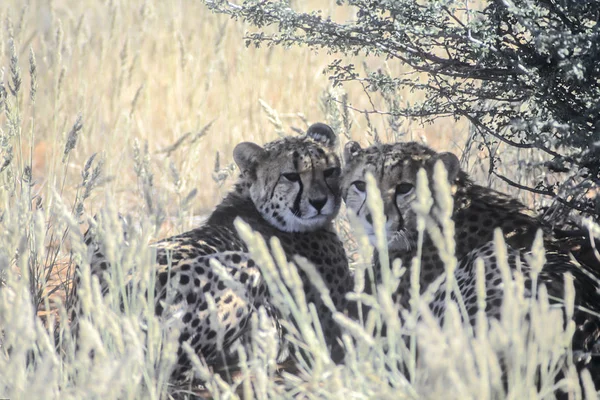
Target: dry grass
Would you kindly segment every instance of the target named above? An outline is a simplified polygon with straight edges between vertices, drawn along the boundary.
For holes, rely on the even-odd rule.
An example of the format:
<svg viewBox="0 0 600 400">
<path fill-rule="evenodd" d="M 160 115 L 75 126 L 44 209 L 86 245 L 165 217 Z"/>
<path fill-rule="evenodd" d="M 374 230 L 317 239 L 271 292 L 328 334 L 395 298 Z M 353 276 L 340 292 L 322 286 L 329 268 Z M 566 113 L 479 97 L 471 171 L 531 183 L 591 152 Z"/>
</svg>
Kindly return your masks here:
<svg viewBox="0 0 600 400">
<path fill-rule="evenodd" d="M 217 151 L 222 167 L 230 164 L 233 146 L 243 140 L 263 143 L 276 137 L 276 133 L 260 103 L 261 99 L 278 113 L 286 133 L 291 133 L 291 127 L 306 129 L 306 123 L 328 119 L 319 102 L 331 86 L 323 70 L 335 56 L 297 48 L 246 48 L 242 39 L 248 27 L 225 16 L 211 14 L 200 2 L 95 1 L 81 2 L 62 0 L 52 1 L 32 0 L 24 7 L 21 0 L 7 0 L 0 7 L 4 27 L 0 34 L 1 65 L 8 66 L 10 30 L 14 35 L 24 82 L 21 97 L 24 134 L 35 122 L 33 143 L 26 133 L 21 148 L 24 160 L 33 152 L 33 177 L 42 196 L 49 197 L 50 187 L 64 187 L 63 197 L 73 200 L 84 162 L 95 152 L 105 159 L 105 176 L 113 179 L 87 201 L 87 211 L 92 215 L 102 206 L 107 192 L 121 211 L 135 214 L 143 207 L 132 157 L 134 141 L 147 142 L 156 192 L 166 193 L 167 213 L 176 214 L 181 200 L 195 187 L 199 192 L 190 205 L 194 213 L 204 214 L 219 201 L 228 185 L 221 187 L 213 178 Z M 430 126 L 406 125 L 411 138 L 424 139 L 441 148 L 460 148 L 465 138 L 465 125 L 445 121 Z M 83 129 L 65 167 L 61 163 L 67 133 L 79 114 L 83 117 Z M 27 72 L 30 48 L 37 60 L 37 98 L 33 107 L 28 95 L 29 79 Z M 360 85 L 346 87 L 350 103 L 357 108 L 371 108 L 368 97 Z M 364 117 L 355 113 L 352 138 L 365 142 L 367 129 Z M 382 61 L 357 59 L 355 64 L 400 71 L 399 65 L 386 65 Z M 384 116 L 372 116 L 372 122 L 382 138 L 386 140 Z M 349 19 L 352 10 L 334 7 L 336 19 Z M 181 145 L 170 153 L 161 152 L 189 133 Z M 191 145 L 193 137 L 209 124 L 206 134 Z M 306 9 L 322 5 L 322 1 L 301 3 Z M 381 99 L 372 95 L 377 108 L 384 108 Z M 178 171 L 178 184 L 174 182 L 171 165 Z M 61 180 L 63 167 L 66 171 L 63 184 Z M 408 92 L 405 99 L 413 100 Z"/>
<path fill-rule="evenodd" d="M 63 313 L 61 320 L 61 355 L 56 352 L 52 328 L 58 315 L 42 311 L 46 328 L 34 316 L 33 300 L 40 300 L 48 310 L 48 298 L 30 299 L 26 275 L 29 266 L 52 266 L 49 285 L 41 284 L 47 293 L 63 283 L 70 255 L 84 259 L 85 249 L 76 229 L 106 205 L 135 218 L 145 229 L 135 233 L 132 247 L 114 251 L 133 265 L 149 265 L 147 241 L 192 228 L 198 222 L 189 216 L 205 214 L 220 200 L 232 181 L 231 149 L 242 140 L 263 143 L 277 137 L 278 129 L 288 133 L 315 121 L 334 121 L 339 117 L 320 101 L 332 88 L 322 69 L 336 56 L 295 48 L 246 48 L 242 39 L 248 26 L 208 12 L 200 2 L 37 0 L 5 0 L 0 6 L 0 67 L 0 77 L 7 86 L 16 73 L 10 70 L 13 42 L 23 84 L 8 113 L 0 115 L 0 134 L 7 135 L 15 155 L 10 172 L 0 175 L 0 224 L 0 326 L 0 371 L 0 394 L 27 394 L 29 398 L 163 398 L 174 391 L 165 384 L 174 341 L 162 336 L 151 308 L 140 298 L 127 316 L 120 312 L 119 305 L 103 303 L 98 289 L 88 294 L 93 322 L 82 323 L 82 344 L 97 354 L 93 362 L 75 353 Z M 487 343 L 505 332 L 500 325 L 476 338 L 456 320 L 443 331 L 429 320 L 407 333 L 433 351 L 416 366 L 414 348 L 409 352 L 398 338 L 407 335 L 383 291 L 364 327 L 339 318 L 350 328 L 343 339 L 350 350 L 345 365 L 333 365 L 323 348 L 314 343 L 306 349 L 316 360 L 313 367 L 276 379 L 271 367 L 275 361 L 264 354 L 254 354 L 242 370 L 240 385 L 228 385 L 198 364 L 195 372 L 205 375 L 206 386 L 214 397 L 231 398 L 241 387 L 246 397 L 270 398 L 293 397 L 344 398 L 354 396 L 365 398 L 430 397 L 475 398 L 483 387 L 495 398 L 505 395 L 496 366 L 499 357 L 522 348 L 548 355 L 566 332 L 550 332 L 539 350 L 521 331 L 529 325 L 524 311 L 538 307 L 538 301 L 522 302 L 516 309 L 520 330 L 513 329 L 519 348 L 498 340 L 494 349 Z M 426 126 L 405 122 L 406 139 L 424 140 L 438 149 L 462 152 L 468 134 L 466 124 L 447 120 Z M 353 112 L 352 139 L 367 143 L 377 131 L 382 140 L 393 140 L 384 116 L 370 115 L 371 130 L 364 116 Z M 358 85 L 345 87 L 350 103 L 358 109 L 385 108 L 383 100 Z M 93 153 L 98 153 L 91 170 L 103 159 L 102 185 L 85 198 L 84 166 Z M 517 399 L 536 391 L 533 379 L 518 378 L 507 393 Z M 357 57 L 355 64 L 402 73 L 400 65 Z M 334 19 L 350 19 L 353 12 L 330 3 Z M 35 57 L 37 92 L 31 96 L 30 51 Z M 388 338 L 373 337 L 373 332 L 385 320 L 390 329 Z M 507 367 L 516 372 L 535 365 L 517 358 Z M 399 368 L 400 361 L 414 364 L 410 382 Z M 464 372 L 465 359 L 480 361 L 480 369 Z M 150 226 L 163 213 L 168 217 L 156 233 Z M 22 174 L 31 163 L 32 194 Z M 297 6 L 324 9 L 322 2 L 308 1 Z M 562 326 L 562 319 L 553 314 L 547 326 Z M 65 145 L 77 135 L 75 147 L 65 156 Z M 11 127 L 6 114 L 17 115 L 20 123 Z M 72 213 L 83 197 L 84 214 Z M 361 263 L 366 261 L 362 250 L 353 254 Z M 400 93 L 405 101 L 416 101 L 410 93 Z M 31 351 L 37 356 L 35 365 L 27 363 Z M 82 130 L 71 130 L 80 115 Z M 310 323 L 312 315 L 302 315 L 302 323 Z M 447 394 L 448 383 L 458 391 Z M 543 384 L 552 385 L 551 375 Z M 298 299 L 285 298 L 288 305 Z"/>
<path fill-rule="evenodd" d="M 86 228 L 85 220 L 98 212 L 109 198 L 119 212 L 137 217 L 154 214 L 158 208 L 168 217 L 155 234 L 156 239 L 187 230 L 198 224 L 192 215 L 206 215 L 220 200 L 237 174 L 232 165 L 232 149 L 241 141 L 267 142 L 277 137 L 278 132 L 265 108 L 271 108 L 281 122 L 281 131 L 293 135 L 293 128 L 305 129 L 309 123 L 335 119 L 321 103 L 327 93 L 340 97 L 341 89 L 333 90 L 323 69 L 336 56 L 300 48 L 246 48 L 242 37 L 250 27 L 221 15 L 213 15 L 199 2 L 98 1 L 80 2 L 75 1 L 7 0 L 0 5 L 0 64 L 3 68 L 2 79 L 7 85 L 11 78 L 11 41 L 14 41 L 22 85 L 14 105 L 21 119 L 19 137 L 13 137 L 16 172 L 31 164 L 34 202 L 44 208 L 46 220 L 51 222 L 50 210 L 55 189 L 66 204 L 73 205 L 82 192 L 82 174 L 86 161 L 97 152 L 96 162 L 103 160 L 101 185 L 83 203 L 85 207 L 81 230 Z M 425 140 L 440 147 L 460 149 L 465 140 L 466 126 L 445 121 L 436 125 L 422 126 L 405 122 L 408 139 Z M 373 140 L 374 129 L 383 140 L 393 140 L 384 116 L 370 115 L 371 130 L 363 114 L 353 113 L 352 139 L 366 143 Z M 353 107 L 358 109 L 385 108 L 383 100 L 375 94 L 365 92 L 359 84 L 344 88 Z M 401 72 L 401 66 L 374 59 L 354 58 L 355 64 Z M 83 125 L 73 149 L 64 157 L 68 134 L 80 116 Z M 152 186 L 148 192 L 152 206 L 145 200 L 144 185 L 138 168 L 146 162 L 152 178 Z M 68 242 L 51 236 L 46 246 L 61 248 L 60 262 L 68 263 Z M 331 1 L 332 17 L 342 20 L 352 18 L 352 9 L 336 7 Z M 32 77 L 29 70 L 31 53 L 36 63 L 35 102 L 30 95 Z M 66 268 L 53 270 L 50 288 L 64 281 Z M 306 10 L 322 7 L 322 2 L 311 1 L 298 4 Z M 0 125 L 7 122 L 5 114 L 0 116 Z M 17 175 L 14 185 L 23 187 Z M 136 161 L 136 145 L 141 153 Z M 415 100 L 406 92 L 406 100 Z"/>
</svg>

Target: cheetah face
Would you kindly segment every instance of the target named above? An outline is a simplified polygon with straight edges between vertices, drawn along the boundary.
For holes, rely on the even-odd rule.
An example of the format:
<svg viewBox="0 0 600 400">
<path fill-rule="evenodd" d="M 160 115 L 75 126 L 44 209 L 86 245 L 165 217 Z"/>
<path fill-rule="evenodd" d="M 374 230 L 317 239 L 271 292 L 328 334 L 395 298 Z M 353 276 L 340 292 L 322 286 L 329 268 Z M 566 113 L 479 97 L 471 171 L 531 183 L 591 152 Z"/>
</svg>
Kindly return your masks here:
<svg viewBox="0 0 600 400">
<path fill-rule="evenodd" d="M 380 144 L 364 149 L 356 142 L 349 142 L 346 146 L 344 152 L 345 166 L 342 174 L 341 185 L 342 196 L 348 208 L 354 212 L 362 223 L 373 245 L 376 246 L 372 216 L 365 201 L 367 196 L 365 178 L 370 172 L 375 178 L 382 197 L 386 221 L 385 225 L 389 250 L 408 251 L 415 248 L 417 237 L 417 220 L 416 215 L 412 208 L 412 204 L 416 197 L 415 190 L 418 170 L 424 167 L 431 178 L 434 164 L 438 160 L 442 161 L 449 172 L 449 180 L 454 181 L 459 170 L 459 162 L 455 155 L 448 153 L 436 153 L 427 147 L 414 142 L 390 144 Z"/>
<path fill-rule="evenodd" d="M 253 143 L 241 143 L 234 149 L 234 158 L 242 173 L 242 178 L 246 180 L 252 201 L 264 219 L 277 229 L 288 232 L 305 232 L 317 230 L 329 224 L 338 213 L 341 202 L 339 187 L 340 171 L 340 161 L 335 152 L 336 136 L 328 125 L 318 123 L 309 127 L 307 134 L 299 137 L 287 137 L 267 144 L 263 148 Z"/>
</svg>

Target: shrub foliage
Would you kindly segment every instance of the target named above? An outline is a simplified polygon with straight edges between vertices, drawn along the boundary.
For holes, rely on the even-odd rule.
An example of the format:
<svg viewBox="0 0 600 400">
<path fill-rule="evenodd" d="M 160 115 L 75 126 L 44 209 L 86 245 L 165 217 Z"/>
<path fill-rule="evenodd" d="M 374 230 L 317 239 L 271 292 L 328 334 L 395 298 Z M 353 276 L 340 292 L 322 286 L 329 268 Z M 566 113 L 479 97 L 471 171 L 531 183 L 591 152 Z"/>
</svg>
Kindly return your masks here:
<svg viewBox="0 0 600 400">
<path fill-rule="evenodd" d="M 408 89 L 424 94 L 420 102 L 389 101 L 387 110 L 364 110 L 368 112 L 382 112 L 394 117 L 416 118 L 424 122 L 447 116 L 468 120 L 483 146 L 491 148 L 500 144 L 528 150 L 534 167 L 543 167 L 542 173 L 525 182 L 517 182 L 499 172 L 497 167 L 502 158 L 490 150 L 489 172 L 512 185 L 552 199 L 555 209 L 578 212 L 599 219 L 600 207 L 596 194 L 600 180 L 600 58 L 598 19 L 600 3 L 594 0 L 507 0 L 473 1 L 437 0 L 421 2 L 410 0 L 377 1 L 371 0 L 338 0 L 336 4 L 353 6 L 356 10 L 353 20 L 339 23 L 325 16 L 322 10 L 306 13 L 295 11 L 288 2 L 249 0 L 240 5 L 224 1 L 205 1 L 213 10 L 244 20 L 258 28 L 257 32 L 247 33 L 247 45 L 305 45 L 315 49 L 323 49 L 341 55 L 327 67 L 334 86 L 356 80 L 371 91 L 379 91 L 385 98 L 399 89 Z M 349 60 L 349 55 L 364 54 L 397 61 L 409 67 L 409 74 L 394 76 L 383 70 L 361 72 Z"/>
</svg>

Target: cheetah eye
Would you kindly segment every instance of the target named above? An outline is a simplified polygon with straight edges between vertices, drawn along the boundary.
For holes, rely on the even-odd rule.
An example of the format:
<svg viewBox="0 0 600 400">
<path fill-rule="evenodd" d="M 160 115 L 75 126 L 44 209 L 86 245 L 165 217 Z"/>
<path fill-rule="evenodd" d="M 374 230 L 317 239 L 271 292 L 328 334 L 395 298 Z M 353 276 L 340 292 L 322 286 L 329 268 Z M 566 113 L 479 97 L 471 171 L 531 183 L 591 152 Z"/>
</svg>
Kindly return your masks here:
<svg viewBox="0 0 600 400">
<path fill-rule="evenodd" d="M 412 184 L 408 183 L 402 183 L 396 186 L 396 195 L 403 195 L 407 194 L 412 190 L 414 186 Z"/>
<path fill-rule="evenodd" d="M 338 175 L 340 171 L 340 168 L 339 167 L 335 167 L 331 168 L 325 169 L 323 173 L 325 178 L 328 178 L 335 175 Z"/>
<path fill-rule="evenodd" d="M 352 184 L 359 192 L 364 193 L 366 189 L 366 183 L 363 181 L 356 181 L 352 182 Z"/>
<path fill-rule="evenodd" d="M 300 175 L 297 173 L 283 173 L 282 176 L 291 182 L 296 182 L 300 181 Z"/>
</svg>

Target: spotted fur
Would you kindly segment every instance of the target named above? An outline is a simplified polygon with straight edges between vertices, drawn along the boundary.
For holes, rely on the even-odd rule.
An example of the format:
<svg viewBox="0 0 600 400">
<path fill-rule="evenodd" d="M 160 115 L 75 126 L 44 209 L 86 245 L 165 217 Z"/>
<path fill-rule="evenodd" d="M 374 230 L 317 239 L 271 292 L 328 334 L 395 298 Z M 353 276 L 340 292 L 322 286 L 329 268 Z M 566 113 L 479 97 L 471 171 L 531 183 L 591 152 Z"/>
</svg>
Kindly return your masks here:
<svg viewBox="0 0 600 400">
<path fill-rule="evenodd" d="M 249 320 L 259 307 L 265 308 L 279 331 L 279 314 L 271 302 L 259 269 L 234 227 L 234 221 L 240 217 L 267 240 L 274 236 L 278 238 L 288 258 L 297 255 L 304 257 L 313 263 L 323 278 L 338 309 L 345 310 L 345 293 L 351 290 L 351 279 L 344 248 L 330 224 L 339 209 L 341 201 L 339 189 L 340 162 L 335 153 L 336 138 L 331 128 L 323 124 L 313 124 L 304 136 L 283 138 L 267 144 L 263 147 L 247 142 L 239 144 L 234 151 L 234 158 L 242 173 L 237 184 L 211 215 L 203 226 L 182 234 L 159 241 L 153 245 L 157 250 L 155 310 L 164 325 L 178 329 L 180 343 L 188 342 L 198 355 L 211 363 L 220 361 L 220 349 L 227 351 L 236 340 L 249 332 Z M 320 315 L 326 338 L 331 347 L 336 344 L 339 330 L 319 293 L 305 275 L 300 271 L 308 302 L 314 303 Z M 105 280 L 111 272 L 100 245 L 90 239 L 88 244 L 95 249 L 91 264 L 91 274 L 98 276 L 104 292 L 108 291 Z M 179 348 L 179 366 L 185 369 L 188 364 L 187 355 Z M 213 267 L 213 259 L 225 267 L 225 274 L 217 272 Z M 216 314 L 210 312 L 209 296 L 215 304 Z"/>
<path fill-rule="evenodd" d="M 456 258 L 461 260 L 474 250 L 484 246 L 493 240 L 494 228 L 500 228 L 508 245 L 516 249 L 530 249 L 538 229 L 542 227 L 530 211 L 518 201 L 491 189 L 474 184 L 460 168 L 457 157 L 451 153 L 437 153 L 428 147 L 414 142 L 376 145 L 363 149 L 355 142 L 349 142 L 345 150 L 346 164 L 342 179 L 342 196 L 348 207 L 355 212 L 374 242 L 372 219 L 366 204 L 366 192 L 364 188 L 364 180 L 367 173 L 371 173 L 375 177 L 383 199 L 389 250 L 393 257 L 401 258 L 406 267 L 417 251 L 417 217 L 412 205 L 416 198 L 417 172 L 423 168 L 427 173 L 431 189 L 434 194 L 433 169 L 437 161 L 442 162 L 448 171 L 448 178 L 453 190 L 454 210 L 452 217 L 455 223 Z M 430 238 L 426 236 L 421 261 L 421 287 L 425 288 L 444 272 L 444 267 Z M 400 291 L 405 294 L 408 290 L 408 282 L 403 282 Z M 431 213 L 435 220 L 438 206 L 434 204 Z"/>
<path fill-rule="evenodd" d="M 574 353 L 582 355 L 576 361 L 593 369 L 600 369 L 600 320 L 597 316 L 600 312 L 600 261 L 578 263 L 544 225 L 520 202 L 496 191 L 474 184 L 460 168 L 457 157 L 450 153 L 437 153 L 428 147 L 414 142 L 390 144 L 379 144 L 363 149 L 355 142 L 349 142 L 344 151 L 345 165 L 342 181 L 342 196 L 348 207 L 357 215 L 373 239 L 372 219 L 366 205 L 365 177 L 368 172 L 374 175 L 383 200 L 390 259 L 400 258 L 404 267 L 410 268 L 412 260 L 417 254 L 417 218 L 413 205 L 418 171 L 423 168 L 429 177 L 430 187 L 435 199 L 436 189 L 432 178 L 435 163 L 442 162 L 447 171 L 448 182 L 452 187 L 455 252 L 458 264 L 455 276 L 470 322 L 474 324 L 477 308 L 475 260 L 479 258 L 484 262 L 486 293 L 486 313 L 494 319 L 501 316 L 504 286 L 494 248 L 494 231 L 500 228 L 507 247 L 507 263 L 512 272 L 520 271 L 525 278 L 526 296 L 531 296 L 532 282 L 528 260 L 537 232 L 541 230 L 546 251 L 546 261 L 536 283 L 545 284 L 551 299 L 561 299 L 564 295 L 564 277 L 566 272 L 573 276 L 576 291 L 574 319 L 578 328 L 572 343 Z M 422 294 L 434 281 L 442 281 L 445 269 L 437 248 L 427 233 L 422 246 L 420 285 Z M 394 299 L 403 311 L 409 308 L 410 273 L 406 273 L 394 293 Z M 443 281 L 430 305 L 434 314 L 442 320 L 445 310 L 445 294 Z M 439 225 L 439 205 L 434 201 L 429 216 L 430 220 Z M 381 284 L 381 272 L 375 264 L 376 282 Z"/>
</svg>

